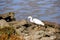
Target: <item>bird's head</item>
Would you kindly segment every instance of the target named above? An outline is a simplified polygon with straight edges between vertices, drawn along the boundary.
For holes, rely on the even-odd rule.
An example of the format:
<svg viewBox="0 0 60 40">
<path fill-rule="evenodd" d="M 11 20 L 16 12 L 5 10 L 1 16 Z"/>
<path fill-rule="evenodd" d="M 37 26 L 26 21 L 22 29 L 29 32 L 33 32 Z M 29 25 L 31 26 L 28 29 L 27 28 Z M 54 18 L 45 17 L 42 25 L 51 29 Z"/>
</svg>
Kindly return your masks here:
<svg viewBox="0 0 60 40">
<path fill-rule="evenodd" d="M 32 18 L 32 16 L 28 16 L 28 19 Z"/>
</svg>

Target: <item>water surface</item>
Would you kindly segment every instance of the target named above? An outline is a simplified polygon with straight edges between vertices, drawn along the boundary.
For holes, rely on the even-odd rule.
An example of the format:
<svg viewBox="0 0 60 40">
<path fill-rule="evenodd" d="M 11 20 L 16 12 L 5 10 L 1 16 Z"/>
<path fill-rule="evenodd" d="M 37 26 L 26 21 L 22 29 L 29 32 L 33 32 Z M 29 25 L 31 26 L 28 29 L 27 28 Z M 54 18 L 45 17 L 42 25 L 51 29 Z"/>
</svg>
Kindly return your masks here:
<svg viewBox="0 0 60 40">
<path fill-rule="evenodd" d="M 16 13 L 15 16 L 17 20 L 24 19 L 28 17 L 28 16 L 32 16 L 40 19 L 41 20 L 45 20 L 43 21 L 47 20 L 45 21 L 50 21 L 58 23 L 60 23 L 60 0 L 0 0 L 0 14 L 6 13 L 9 12 L 15 12 Z"/>
</svg>

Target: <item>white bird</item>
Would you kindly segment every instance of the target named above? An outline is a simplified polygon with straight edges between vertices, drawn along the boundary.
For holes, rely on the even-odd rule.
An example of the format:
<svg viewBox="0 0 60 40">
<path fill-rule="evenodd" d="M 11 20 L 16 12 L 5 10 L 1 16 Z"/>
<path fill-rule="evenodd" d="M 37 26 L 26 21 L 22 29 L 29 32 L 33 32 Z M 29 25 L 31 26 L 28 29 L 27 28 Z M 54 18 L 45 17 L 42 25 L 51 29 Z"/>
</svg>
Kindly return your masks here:
<svg viewBox="0 0 60 40">
<path fill-rule="evenodd" d="M 28 16 L 28 20 L 29 18 L 31 23 L 32 22 L 39 25 L 43 25 L 44 27 L 44 23 L 40 20 L 36 18 L 32 18 L 32 16 Z"/>
</svg>

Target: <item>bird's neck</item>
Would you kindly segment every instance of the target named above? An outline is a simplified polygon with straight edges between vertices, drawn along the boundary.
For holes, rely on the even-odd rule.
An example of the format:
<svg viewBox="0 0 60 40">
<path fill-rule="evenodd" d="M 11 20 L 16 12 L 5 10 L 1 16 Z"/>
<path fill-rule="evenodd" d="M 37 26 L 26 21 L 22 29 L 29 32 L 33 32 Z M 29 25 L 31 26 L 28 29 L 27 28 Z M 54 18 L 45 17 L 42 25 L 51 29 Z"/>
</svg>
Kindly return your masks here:
<svg viewBox="0 0 60 40">
<path fill-rule="evenodd" d="M 30 21 L 33 22 L 33 20 L 34 19 L 30 18 Z"/>
</svg>

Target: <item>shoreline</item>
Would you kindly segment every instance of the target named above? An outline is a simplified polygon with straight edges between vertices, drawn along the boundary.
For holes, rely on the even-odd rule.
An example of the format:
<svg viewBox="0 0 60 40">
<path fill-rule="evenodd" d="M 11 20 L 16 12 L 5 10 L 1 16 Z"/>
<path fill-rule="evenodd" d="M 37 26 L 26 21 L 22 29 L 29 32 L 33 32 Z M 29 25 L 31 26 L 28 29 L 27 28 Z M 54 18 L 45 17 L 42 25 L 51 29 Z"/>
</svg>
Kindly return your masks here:
<svg viewBox="0 0 60 40">
<path fill-rule="evenodd" d="M 58 24 L 54 22 L 43 21 L 45 25 L 44 26 L 35 24 L 36 23 L 32 23 L 27 20 L 23 19 L 18 21 L 14 18 L 14 12 L 10 12 L 6 14 L 3 15 L 5 16 L 1 15 L 0 16 L 0 40 L 60 40 L 60 24 Z M 10 14 L 11 13 L 13 14 Z"/>
<path fill-rule="evenodd" d="M 59 40 L 60 39 L 60 26 L 57 24 L 56 23 L 52 23 L 53 22 L 43 21 L 45 23 L 45 26 L 41 26 L 41 25 L 36 25 L 37 24 L 32 23 L 25 20 L 24 19 L 19 21 L 11 21 L 11 22 L 6 22 L 5 24 L 3 24 L 4 22 L 2 24 L 4 25 L 4 27 L 0 27 L 0 31 L 4 33 L 2 30 L 4 30 L 5 29 L 7 31 L 6 29 L 8 29 L 11 30 L 11 29 L 8 28 L 12 28 L 13 27 L 14 30 L 12 30 L 12 32 L 10 31 L 10 33 L 8 35 L 11 35 L 9 36 L 10 40 L 16 40 L 16 39 L 12 39 L 12 38 L 17 38 L 17 40 Z M 2 38 L 0 38 L 1 40 L 3 39 L 2 35 L 4 36 L 4 35 L 6 36 L 6 34 L 1 34 L 1 36 Z M 7 25 L 10 25 L 8 27 L 7 26 L 5 26 L 5 24 L 7 23 Z M 8 36 L 6 40 L 8 40 Z M 0 22 L 3 21 L 2 19 Z M 15 33 L 14 33 L 15 30 Z M 17 35 L 18 35 L 18 38 Z M 14 35 L 12 36 L 12 35 Z M 7 28 L 6 27 L 7 27 Z M 8 32 L 7 32 L 8 33 Z"/>
</svg>

